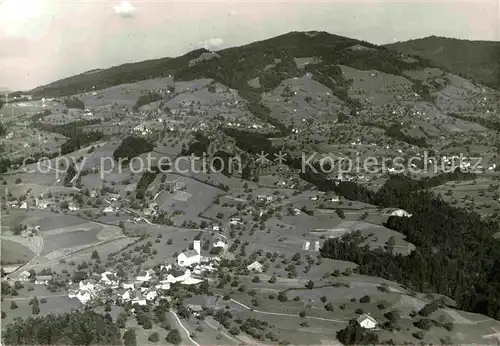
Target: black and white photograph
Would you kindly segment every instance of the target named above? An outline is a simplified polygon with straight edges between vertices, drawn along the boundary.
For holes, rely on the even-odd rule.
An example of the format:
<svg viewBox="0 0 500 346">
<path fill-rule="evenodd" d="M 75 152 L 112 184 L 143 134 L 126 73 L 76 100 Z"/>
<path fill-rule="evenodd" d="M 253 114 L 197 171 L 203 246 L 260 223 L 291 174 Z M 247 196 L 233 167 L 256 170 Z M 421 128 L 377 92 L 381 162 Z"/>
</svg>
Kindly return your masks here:
<svg viewBox="0 0 500 346">
<path fill-rule="evenodd" d="M 218 0 L 0 0 L 0 193 L 1 345 L 248 346 L 306 345 L 311 346 L 373 345 L 500 345 L 500 0 Z"/>
</svg>

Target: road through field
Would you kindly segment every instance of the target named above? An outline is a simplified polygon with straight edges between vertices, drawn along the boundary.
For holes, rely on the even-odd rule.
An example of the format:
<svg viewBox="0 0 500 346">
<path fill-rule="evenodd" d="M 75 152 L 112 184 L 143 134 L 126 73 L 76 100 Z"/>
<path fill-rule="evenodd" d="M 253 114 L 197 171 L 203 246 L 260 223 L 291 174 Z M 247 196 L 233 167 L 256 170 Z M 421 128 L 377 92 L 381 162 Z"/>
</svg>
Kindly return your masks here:
<svg viewBox="0 0 500 346">
<path fill-rule="evenodd" d="M 193 344 L 197 346 L 202 346 L 196 342 L 196 341 L 191 338 L 189 330 L 183 325 L 180 319 L 176 313 L 174 311 L 170 310 L 171 313 L 173 314 L 179 325 L 184 331 L 186 334 L 188 338 Z"/>
</svg>

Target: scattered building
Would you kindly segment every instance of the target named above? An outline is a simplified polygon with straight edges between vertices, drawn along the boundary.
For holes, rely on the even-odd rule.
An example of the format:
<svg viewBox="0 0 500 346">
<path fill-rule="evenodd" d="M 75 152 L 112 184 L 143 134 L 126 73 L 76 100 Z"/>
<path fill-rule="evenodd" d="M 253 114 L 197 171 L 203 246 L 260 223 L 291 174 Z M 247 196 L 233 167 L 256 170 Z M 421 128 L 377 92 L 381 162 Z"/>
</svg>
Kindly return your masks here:
<svg viewBox="0 0 500 346">
<path fill-rule="evenodd" d="M 145 282 L 150 281 L 152 277 L 155 274 L 154 270 L 150 269 L 148 269 L 148 270 L 140 272 L 136 278 L 137 281 Z"/>
</svg>

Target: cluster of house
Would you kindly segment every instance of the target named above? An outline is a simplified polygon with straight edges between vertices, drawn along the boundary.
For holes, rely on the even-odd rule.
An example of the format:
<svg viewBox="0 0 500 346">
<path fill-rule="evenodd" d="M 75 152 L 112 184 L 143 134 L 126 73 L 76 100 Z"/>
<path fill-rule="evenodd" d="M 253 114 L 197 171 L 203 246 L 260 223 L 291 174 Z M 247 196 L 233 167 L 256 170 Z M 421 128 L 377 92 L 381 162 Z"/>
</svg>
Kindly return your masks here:
<svg viewBox="0 0 500 346">
<path fill-rule="evenodd" d="M 69 290 L 68 294 L 69 298 L 77 298 L 82 304 L 86 304 L 108 291 L 107 288 L 112 289 L 113 301 L 118 301 L 123 303 L 130 302 L 133 304 L 146 305 L 165 295 L 172 284 L 179 283 L 183 285 L 195 285 L 204 281 L 200 278 L 203 273 L 215 271 L 214 264 L 215 258 L 202 257 L 200 241 L 195 240 L 193 245 L 194 249 L 183 252 L 179 254 L 177 260 L 178 264 L 175 268 L 170 264 L 160 266 L 157 270 L 149 269 L 139 272 L 133 281 L 122 281 L 114 271 L 107 271 L 101 274 L 99 278 L 79 282 L 76 288 Z"/>
</svg>

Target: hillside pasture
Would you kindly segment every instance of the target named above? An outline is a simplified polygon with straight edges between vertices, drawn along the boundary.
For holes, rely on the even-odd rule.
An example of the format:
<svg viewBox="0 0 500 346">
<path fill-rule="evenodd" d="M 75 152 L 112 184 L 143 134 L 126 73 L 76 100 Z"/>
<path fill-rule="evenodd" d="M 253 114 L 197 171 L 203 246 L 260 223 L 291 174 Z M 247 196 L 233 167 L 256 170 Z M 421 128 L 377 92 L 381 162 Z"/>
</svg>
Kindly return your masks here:
<svg viewBox="0 0 500 346">
<path fill-rule="evenodd" d="M 26 263 L 33 258 L 35 254 L 27 247 L 18 242 L 13 241 L 8 239 L 1 239 L 0 241 L 1 249 L 0 254 L 1 252 L 1 260 L 2 264 Z"/>
</svg>

